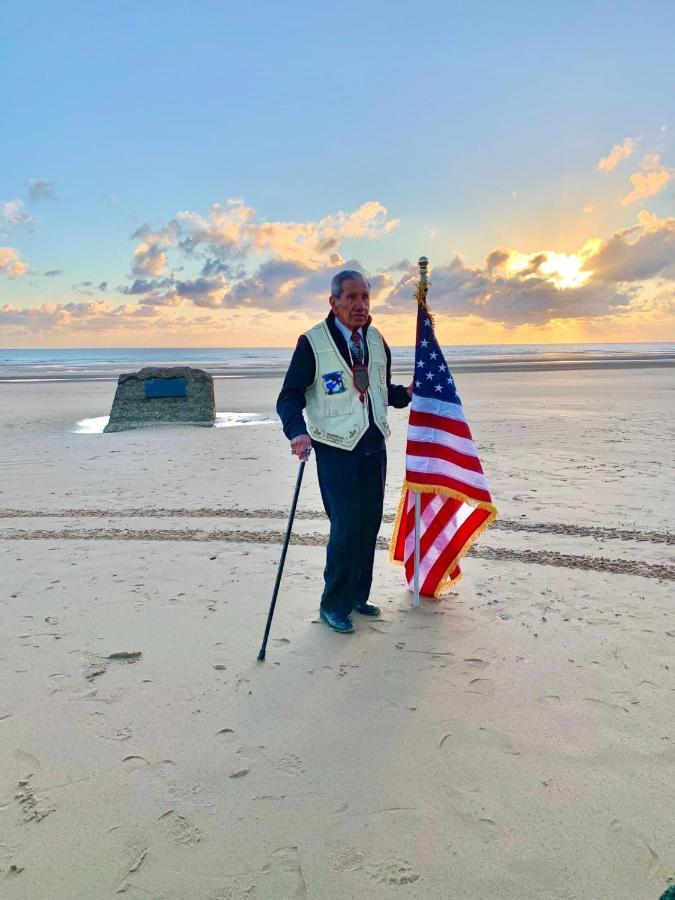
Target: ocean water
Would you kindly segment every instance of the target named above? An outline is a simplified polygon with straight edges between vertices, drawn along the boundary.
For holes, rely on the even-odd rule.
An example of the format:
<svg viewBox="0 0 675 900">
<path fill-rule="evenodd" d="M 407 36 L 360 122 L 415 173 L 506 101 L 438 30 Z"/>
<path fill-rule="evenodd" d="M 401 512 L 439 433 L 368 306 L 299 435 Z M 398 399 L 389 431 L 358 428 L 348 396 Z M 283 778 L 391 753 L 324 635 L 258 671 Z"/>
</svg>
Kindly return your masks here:
<svg viewBox="0 0 675 900">
<path fill-rule="evenodd" d="M 0 381 L 28 382 L 66 380 L 116 380 L 120 374 L 135 371 L 146 366 L 191 366 L 205 369 L 218 378 L 250 377 L 253 373 L 275 375 L 283 373 L 291 357 L 293 348 L 116 348 L 112 349 L 0 349 Z M 443 350 L 452 371 L 506 370 L 528 368 L 593 368 L 663 364 L 675 365 L 675 342 L 661 343 L 614 343 L 444 346 Z M 412 371 L 414 347 L 392 347 L 393 368 L 398 371 Z"/>
</svg>

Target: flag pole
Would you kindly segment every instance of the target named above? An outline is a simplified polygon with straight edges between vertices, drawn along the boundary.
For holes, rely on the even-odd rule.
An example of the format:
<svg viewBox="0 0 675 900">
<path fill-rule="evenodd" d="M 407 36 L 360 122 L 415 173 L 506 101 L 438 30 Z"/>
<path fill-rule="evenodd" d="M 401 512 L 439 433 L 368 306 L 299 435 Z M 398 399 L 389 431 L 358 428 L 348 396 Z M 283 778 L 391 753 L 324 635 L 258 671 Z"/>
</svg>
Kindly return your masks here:
<svg viewBox="0 0 675 900">
<path fill-rule="evenodd" d="M 421 494 L 417 490 L 414 494 L 414 551 L 413 608 L 419 608 L 420 604 L 420 586 L 419 582 L 420 556 L 420 538 Z M 428 285 L 428 258 L 423 256 L 418 259 L 419 273 L 419 283 L 416 298 L 419 305 L 420 301 L 424 302 Z"/>
<path fill-rule="evenodd" d="M 414 512 L 415 516 L 414 531 L 414 579 L 413 608 L 419 608 L 420 604 L 419 579 L 420 553 L 420 520 L 421 494 L 418 492 L 414 492 Z"/>
</svg>

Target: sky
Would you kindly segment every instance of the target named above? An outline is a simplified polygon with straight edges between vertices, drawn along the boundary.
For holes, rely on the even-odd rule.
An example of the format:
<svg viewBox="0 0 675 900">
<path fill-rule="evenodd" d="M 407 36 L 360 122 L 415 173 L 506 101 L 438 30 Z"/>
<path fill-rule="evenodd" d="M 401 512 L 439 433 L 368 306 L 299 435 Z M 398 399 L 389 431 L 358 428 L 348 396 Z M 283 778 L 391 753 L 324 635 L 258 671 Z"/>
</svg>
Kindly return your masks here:
<svg viewBox="0 0 675 900">
<path fill-rule="evenodd" d="M 370 280 L 374 321 L 395 346 L 414 343 L 416 259 L 430 257 L 430 299 L 440 340 L 448 344 L 673 341 L 675 332 L 675 3 L 667 2 L 447 2 L 279 2 L 6 0 L 0 12 L 0 347 L 292 347 L 299 335 L 326 314 L 332 275 L 344 268 L 358 269 Z"/>
</svg>

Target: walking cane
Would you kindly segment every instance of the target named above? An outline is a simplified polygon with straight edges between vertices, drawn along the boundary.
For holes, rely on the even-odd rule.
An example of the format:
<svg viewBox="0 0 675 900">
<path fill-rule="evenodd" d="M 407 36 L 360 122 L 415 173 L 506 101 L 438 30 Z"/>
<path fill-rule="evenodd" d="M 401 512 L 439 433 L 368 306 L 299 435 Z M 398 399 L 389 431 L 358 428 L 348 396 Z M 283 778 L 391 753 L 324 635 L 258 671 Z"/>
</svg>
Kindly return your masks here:
<svg viewBox="0 0 675 900">
<path fill-rule="evenodd" d="M 265 630 L 262 644 L 257 657 L 258 661 L 265 661 L 266 647 L 273 617 L 288 546 L 304 471 L 305 464 L 311 452 L 310 446 L 305 453 L 300 463 L 284 541 L 275 584 Z"/>
</svg>

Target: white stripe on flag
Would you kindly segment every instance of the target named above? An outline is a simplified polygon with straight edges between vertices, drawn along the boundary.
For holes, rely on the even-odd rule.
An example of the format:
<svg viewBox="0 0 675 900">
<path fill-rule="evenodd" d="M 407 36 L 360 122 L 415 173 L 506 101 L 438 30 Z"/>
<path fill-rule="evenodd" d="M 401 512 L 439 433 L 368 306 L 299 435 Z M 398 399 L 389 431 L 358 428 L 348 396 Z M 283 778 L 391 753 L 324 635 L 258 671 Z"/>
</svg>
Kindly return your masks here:
<svg viewBox="0 0 675 900">
<path fill-rule="evenodd" d="M 424 583 L 432 567 L 435 563 L 440 555 L 448 546 L 453 537 L 461 526 L 476 508 L 468 504 L 462 504 L 457 510 L 443 530 L 438 535 L 420 563 L 420 584 Z"/>
<path fill-rule="evenodd" d="M 408 441 L 416 441 L 442 445 L 470 456 L 477 457 L 478 455 L 473 441 L 469 439 L 450 434 L 442 430 L 419 426 L 409 425 L 407 435 Z"/>
<path fill-rule="evenodd" d="M 461 504 L 444 528 L 437 536 L 420 561 L 420 585 L 423 585 L 431 569 L 441 554 L 447 547 L 458 530 L 475 508 L 468 504 Z M 412 586 L 412 577 L 408 583 Z"/>
<path fill-rule="evenodd" d="M 434 414 L 443 417 L 466 422 L 462 406 L 433 398 L 428 398 L 413 394 L 411 407 L 413 411 L 424 413 Z"/>
<path fill-rule="evenodd" d="M 420 538 L 423 536 L 426 530 L 431 524 L 435 517 L 445 504 L 446 498 L 439 495 L 434 495 L 433 497 L 422 510 L 420 518 Z M 404 557 L 406 558 L 414 553 L 414 517 L 411 522 L 410 530 L 406 533 L 404 544 Z M 408 511 L 414 507 L 414 500 L 415 492 L 408 490 Z"/>
<path fill-rule="evenodd" d="M 416 472 L 424 474 L 433 474 L 442 475 L 484 491 L 488 491 L 487 481 L 484 475 L 467 469 L 445 460 L 428 457 L 421 457 L 406 455 L 406 468 L 408 472 Z M 409 479 L 414 482 L 414 477 Z"/>
</svg>

